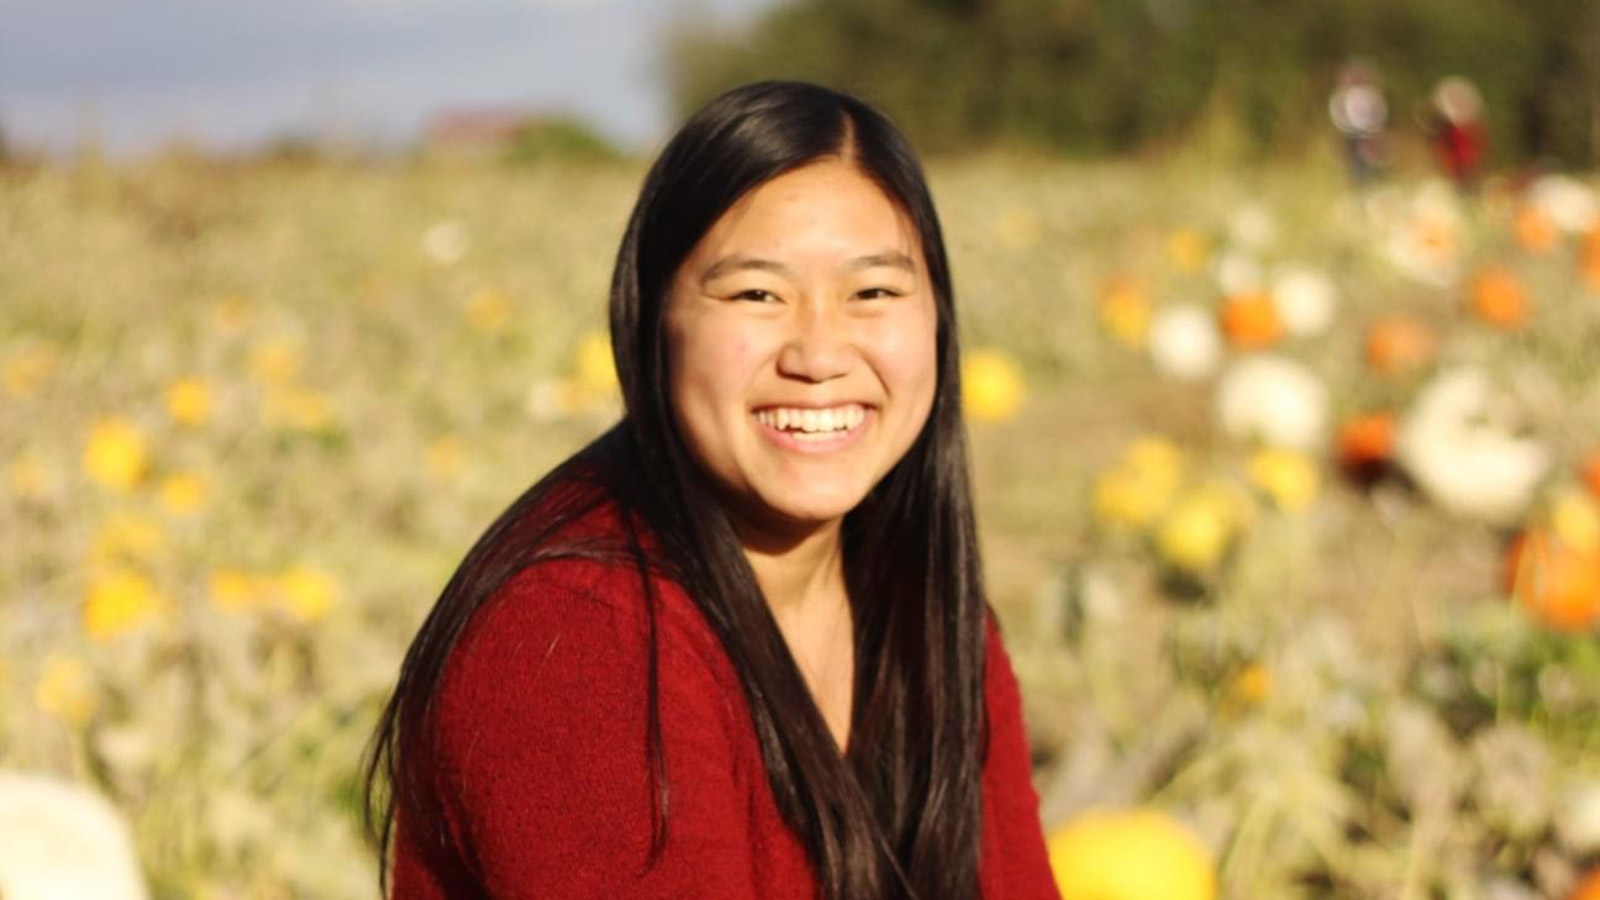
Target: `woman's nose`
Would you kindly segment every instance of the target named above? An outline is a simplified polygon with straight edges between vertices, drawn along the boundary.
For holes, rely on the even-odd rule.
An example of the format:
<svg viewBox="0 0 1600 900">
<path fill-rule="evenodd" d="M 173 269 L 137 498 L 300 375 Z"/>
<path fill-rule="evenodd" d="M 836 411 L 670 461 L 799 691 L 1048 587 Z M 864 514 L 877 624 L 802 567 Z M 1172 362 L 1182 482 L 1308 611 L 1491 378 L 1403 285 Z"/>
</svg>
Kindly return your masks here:
<svg viewBox="0 0 1600 900">
<path fill-rule="evenodd" d="M 803 304 L 792 319 L 790 333 L 777 359 L 780 374 L 813 382 L 823 382 L 848 374 L 854 357 L 854 352 L 842 314 L 824 304 Z"/>
</svg>

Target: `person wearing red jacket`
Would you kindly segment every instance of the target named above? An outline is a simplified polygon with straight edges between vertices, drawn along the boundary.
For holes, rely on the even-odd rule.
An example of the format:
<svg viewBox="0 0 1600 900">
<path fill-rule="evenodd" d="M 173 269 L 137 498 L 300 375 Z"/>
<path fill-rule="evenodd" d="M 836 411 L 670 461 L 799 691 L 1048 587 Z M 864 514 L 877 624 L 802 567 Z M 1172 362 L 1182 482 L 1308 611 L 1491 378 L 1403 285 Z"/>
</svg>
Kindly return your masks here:
<svg viewBox="0 0 1600 900">
<path fill-rule="evenodd" d="M 533 485 L 484 532 L 453 576 L 410 646 L 367 758 L 367 810 L 386 894 L 395 900 L 558 898 L 1060 900 L 1047 858 L 1018 687 L 983 586 L 962 422 L 955 298 L 938 218 L 915 154 L 888 118 L 858 99 L 808 83 L 762 81 L 720 95 L 685 123 L 647 174 L 617 255 L 610 296 L 611 340 L 626 412 L 621 422 Z"/>
<path fill-rule="evenodd" d="M 1445 171 L 1461 191 L 1468 191 L 1475 187 L 1480 174 L 1487 143 L 1487 135 L 1482 119 L 1483 101 L 1476 87 L 1469 81 L 1460 77 L 1450 77 L 1439 82 L 1432 95 L 1433 113 L 1432 135 L 1435 151 Z"/>
</svg>

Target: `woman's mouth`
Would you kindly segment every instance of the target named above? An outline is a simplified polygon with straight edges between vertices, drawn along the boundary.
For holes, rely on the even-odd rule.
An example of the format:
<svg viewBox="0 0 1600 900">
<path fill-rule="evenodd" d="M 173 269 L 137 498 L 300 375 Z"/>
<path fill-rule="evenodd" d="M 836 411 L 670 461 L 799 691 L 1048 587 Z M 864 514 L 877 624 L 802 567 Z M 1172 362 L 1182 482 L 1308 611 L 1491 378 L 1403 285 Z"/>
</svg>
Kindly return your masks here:
<svg viewBox="0 0 1600 900">
<path fill-rule="evenodd" d="M 848 403 L 824 408 L 774 406 L 757 409 L 753 414 L 765 433 L 780 445 L 805 449 L 835 450 L 854 442 L 872 411 L 862 404 Z"/>
</svg>

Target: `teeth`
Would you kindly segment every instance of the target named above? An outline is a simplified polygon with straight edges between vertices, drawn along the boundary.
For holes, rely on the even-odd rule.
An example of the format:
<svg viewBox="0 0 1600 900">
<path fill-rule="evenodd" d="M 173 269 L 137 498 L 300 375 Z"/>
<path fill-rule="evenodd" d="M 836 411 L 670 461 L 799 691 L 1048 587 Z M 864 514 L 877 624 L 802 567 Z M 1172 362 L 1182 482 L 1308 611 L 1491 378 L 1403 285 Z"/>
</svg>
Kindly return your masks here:
<svg viewBox="0 0 1600 900">
<path fill-rule="evenodd" d="M 791 431 L 797 436 L 810 434 L 825 435 L 840 431 L 851 430 L 858 426 L 865 419 L 865 410 L 861 405 L 851 404 L 845 406 L 826 409 L 777 407 L 760 410 L 755 414 L 759 422 L 780 430 Z"/>
</svg>

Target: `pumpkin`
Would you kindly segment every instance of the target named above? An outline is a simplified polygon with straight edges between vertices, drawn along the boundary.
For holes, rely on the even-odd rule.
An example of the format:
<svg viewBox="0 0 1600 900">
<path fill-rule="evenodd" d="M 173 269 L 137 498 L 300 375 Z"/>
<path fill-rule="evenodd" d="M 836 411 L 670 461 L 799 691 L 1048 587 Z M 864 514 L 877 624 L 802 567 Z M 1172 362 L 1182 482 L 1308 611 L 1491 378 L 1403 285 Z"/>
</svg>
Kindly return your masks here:
<svg viewBox="0 0 1600 900">
<path fill-rule="evenodd" d="M 1388 413 L 1370 413 L 1352 417 L 1341 427 L 1338 442 L 1341 463 L 1347 465 L 1362 465 L 1389 461 L 1393 457 L 1395 428 L 1394 417 Z"/>
<path fill-rule="evenodd" d="M 105 794 L 93 787 L 44 774 L 0 770 L 0 832 L 7 839 L 0 847 L 0 883 L 8 900 L 68 897 L 101 900 L 142 900 L 152 895 L 145 883 L 128 819 Z"/>
<path fill-rule="evenodd" d="M 1136 282 L 1127 278 L 1113 278 L 1105 286 L 1100 299 L 1099 312 L 1102 325 L 1112 336 L 1125 345 L 1136 348 L 1144 345 L 1152 314 L 1151 306 L 1144 292 Z"/>
<path fill-rule="evenodd" d="M 1429 499 L 1453 516 L 1510 527 L 1520 522 L 1549 470 L 1552 454 L 1539 437 L 1522 433 L 1520 414 L 1510 406 L 1510 396 L 1486 369 L 1463 364 L 1441 373 L 1418 392 L 1396 433 L 1396 461 Z"/>
<path fill-rule="evenodd" d="M 1496 328 L 1507 331 L 1520 329 L 1525 325 L 1530 314 L 1530 302 L 1520 283 L 1511 272 L 1503 268 L 1495 267 L 1483 271 L 1474 279 L 1471 292 L 1471 309 L 1478 318 Z"/>
<path fill-rule="evenodd" d="M 962 382 L 963 401 L 968 415 L 975 421 L 1002 422 L 1013 417 L 1021 407 L 1025 394 L 1024 380 L 1020 368 L 1008 354 L 994 349 L 980 349 L 969 354 L 963 365 Z"/>
<path fill-rule="evenodd" d="M 1600 621 L 1600 554 L 1580 552 L 1568 546 L 1557 537 L 1539 528 L 1528 528 L 1513 540 L 1506 553 L 1507 589 L 1528 611 L 1545 624 L 1560 630 L 1578 632 L 1591 627 Z"/>
<path fill-rule="evenodd" d="M 1376 481 L 1393 463 L 1396 426 L 1393 415 L 1383 412 L 1357 415 L 1345 421 L 1340 428 L 1337 439 L 1338 466 L 1349 476 L 1359 482 L 1368 483 Z"/>
<path fill-rule="evenodd" d="M 1582 554 L 1593 556 L 1600 555 L 1600 505 L 1585 493 L 1577 490 L 1567 490 L 1559 494 L 1550 505 L 1548 519 L 1553 533 L 1564 545 Z"/>
<path fill-rule="evenodd" d="M 1366 357 L 1370 367 L 1382 374 L 1397 374 L 1420 369 L 1432 361 L 1435 351 L 1435 336 L 1426 324 L 1415 318 L 1402 315 L 1388 315 L 1374 320 L 1368 328 L 1366 344 Z"/>
<path fill-rule="evenodd" d="M 1567 895 L 1567 900 L 1600 900 L 1600 867 L 1595 867 L 1590 870 L 1575 886 L 1572 892 Z"/>
<path fill-rule="evenodd" d="M 1183 381 L 1196 381 L 1211 375 L 1222 357 L 1222 340 L 1215 320 L 1197 305 L 1182 303 L 1169 305 L 1153 314 L 1147 341 L 1151 362 L 1158 373 Z"/>
<path fill-rule="evenodd" d="M 1316 463 L 1306 454 L 1296 451 L 1269 447 L 1257 451 L 1250 459 L 1247 470 L 1251 481 L 1272 500 L 1279 509 L 1290 512 L 1303 511 L 1313 503 L 1320 490 L 1321 478 Z"/>
<path fill-rule="evenodd" d="M 1149 809 L 1123 812 L 1089 811 L 1049 833 L 1046 841 L 1048 857 L 1062 900 L 1214 900 L 1218 893 L 1217 878 L 1209 852 L 1191 832 L 1163 814 Z"/>
<path fill-rule="evenodd" d="M 1197 272 L 1205 263 L 1208 251 L 1206 238 L 1199 232 L 1190 228 L 1176 230 L 1169 238 L 1166 249 L 1169 260 L 1179 269 L 1185 272 Z"/>
<path fill-rule="evenodd" d="M 1525 205 L 1518 210 L 1513 223 L 1513 230 L 1519 244 L 1527 251 L 1534 254 L 1546 254 L 1555 248 L 1559 235 L 1555 222 L 1539 207 L 1532 205 Z"/>
<path fill-rule="evenodd" d="M 95 426 L 86 443 L 83 458 L 83 467 L 93 481 L 120 492 L 130 491 L 143 480 L 147 471 L 149 454 L 147 442 L 138 426 L 130 420 L 119 417 L 104 419 Z"/>
<path fill-rule="evenodd" d="M 1236 361 L 1222 375 L 1216 391 L 1215 409 L 1223 431 L 1235 440 L 1309 451 L 1322 446 L 1328 431 L 1329 388 L 1316 373 L 1298 361 L 1273 353 L 1255 353 Z"/>
<path fill-rule="evenodd" d="M 1224 302 L 1221 314 L 1222 330 L 1232 345 L 1242 349 L 1251 349 L 1269 346 L 1280 340 L 1284 333 L 1284 324 L 1276 304 L 1268 294 L 1261 292 L 1250 292 L 1229 296 Z"/>
<path fill-rule="evenodd" d="M 1581 477 L 1588 490 L 1597 497 L 1600 497 L 1600 448 L 1589 454 L 1580 464 Z"/>
<path fill-rule="evenodd" d="M 1600 292 L 1600 226 L 1597 226 L 1588 232 L 1584 239 L 1580 256 L 1580 267 L 1585 281 L 1591 289 Z"/>
<path fill-rule="evenodd" d="M 1142 530 L 1152 524 L 1169 506 L 1174 495 L 1182 485 L 1184 461 L 1181 451 L 1165 439 L 1147 437 L 1136 441 L 1125 451 L 1117 463 L 1099 476 L 1094 487 L 1094 505 L 1096 516 L 1101 522 L 1114 529 Z"/>
<path fill-rule="evenodd" d="M 1189 490 L 1168 509 L 1153 538 L 1161 560 L 1172 569 L 1196 576 L 1206 576 L 1218 568 L 1234 539 L 1253 514 L 1248 496 L 1223 483 L 1209 483 Z"/>
</svg>

